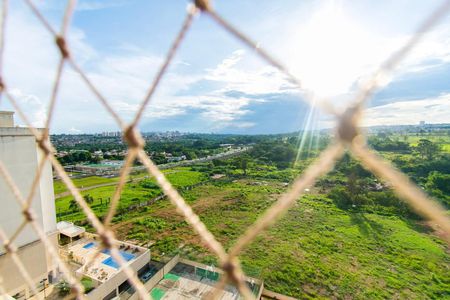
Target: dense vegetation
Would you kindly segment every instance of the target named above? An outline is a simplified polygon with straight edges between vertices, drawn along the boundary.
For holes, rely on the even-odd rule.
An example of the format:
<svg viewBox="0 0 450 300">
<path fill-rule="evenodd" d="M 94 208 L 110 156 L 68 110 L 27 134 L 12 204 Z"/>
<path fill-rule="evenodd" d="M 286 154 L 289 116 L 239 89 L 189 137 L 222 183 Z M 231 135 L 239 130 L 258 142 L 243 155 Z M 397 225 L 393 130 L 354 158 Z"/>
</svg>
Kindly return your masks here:
<svg viewBox="0 0 450 300">
<path fill-rule="evenodd" d="M 143 136 L 146 141 L 145 150 L 157 164 L 163 164 L 167 162 L 166 158 L 163 153 L 169 153 L 175 156 L 185 155 L 187 160 L 194 159 L 219 153 L 223 150 L 220 145 L 222 144 L 245 145 L 264 140 L 266 136 L 251 136 L 231 135 L 209 134 L 180 134 L 173 136 L 161 136 L 153 134 L 148 134 Z M 93 135 L 53 135 L 51 138 L 58 151 L 68 152 L 63 156 L 58 158 L 62 164 L 89 163 L 97 163 L 102 159 L 92 154 L 96 151 L 101 151 L 108 154 L 103 154 L 103 158 L 108 159 L 124 159 L 124 151 L 128 148 L 120 136 L 108 137 Z M 114 151 L 115 155 L 109 152 Z"/>
</svg>

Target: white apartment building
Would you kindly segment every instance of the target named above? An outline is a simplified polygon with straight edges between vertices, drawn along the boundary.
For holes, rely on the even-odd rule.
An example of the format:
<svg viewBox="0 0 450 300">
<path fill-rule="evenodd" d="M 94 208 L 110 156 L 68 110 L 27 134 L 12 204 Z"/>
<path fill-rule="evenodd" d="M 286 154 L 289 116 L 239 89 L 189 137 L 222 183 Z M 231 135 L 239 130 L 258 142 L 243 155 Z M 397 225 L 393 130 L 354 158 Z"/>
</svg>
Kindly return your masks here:
<svg viewBox="0 0 450 300">
<path fill-rule="evenodd" d="M 43 154 L 37 146 L 35 138 L 27 128 L 14 127 L 13 112 L 0 111 L 0 160 L 8 170 L 24 197 L 28 197 L 35 174 L 39 164 L 43 158 Z M 18 254 L 37 287 L 41 286 L 44 279 L 51 280 L 55 273 L 52 264 L 45 247 L 31 226 L 27 225 L 13 242 L 18 249 Z M 49 161 L 45 165 L 32 202 L 32 208 L 39 223 L 51 241 L 57 246 L 57 235 L 52 170 Z M 24 219 L 20 206 L 6 183 L 4 178 L 0 176 L 0 226 L 8 237 L 12 236 Z M 5 288 L 7 293 L 17 299 L 25 299 L 30 297 L 30 290 L 18 269 L 9 255 L 5 255 L 3 244 L 0 240 L 0 274 L 3 288 Z"/>
</svg>

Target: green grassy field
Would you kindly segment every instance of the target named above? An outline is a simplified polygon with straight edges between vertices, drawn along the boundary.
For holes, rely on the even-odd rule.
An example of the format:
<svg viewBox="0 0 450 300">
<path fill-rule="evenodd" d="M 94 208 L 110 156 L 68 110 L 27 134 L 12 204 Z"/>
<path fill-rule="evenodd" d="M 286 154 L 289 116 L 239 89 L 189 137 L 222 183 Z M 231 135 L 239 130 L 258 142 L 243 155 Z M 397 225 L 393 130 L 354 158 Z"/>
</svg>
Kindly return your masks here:
<svg viewBox="0 0 450 300">
<path fill-rule="evenodd" d="M 264 279 L 267 289 L 302 299 L 450 299 L 450 258 L 448 246 L 431 232 L 425 223 L 408 219 L 409 215 L 398 214 L 399 210 L 367 205 L 358 209 L 339 209 L 334 202 L 327 198 L 328 190 L 337 185 L 344 185 L 347 178 L 344 171 L 352 166 L 351 160 L 340 166 L 340 172 L 326 176 L 331 185 L 318 194 L 321 188 L 313 188 L 309 194 L 301 198 L 283 217 L 245 249 L 240 256 L 244 269 L 248 275 Z M 213 171 L 229 175 L 221 179 L 206 182 L 213 166 L 205 165 L 165 170 L 165 174 L 208 228 L 226 249 L 230 248 L 245 231 L 286 189 L 286 183 L 291 181 L 310 161 L 306 160 L 296 168 L 278 169 L 274 166 L 257 161 L 250 161 L 246 176 L 241 168 L 233 168 L 227 165 Z M 127 183 L 120 200 L 119 213 L 113 220 L 113 227 L 119 239 L 150 246 L 153 259 L 179 252 L 186 258 L 217 265 L 217 259 L 204 246 L 200 238 L 184 220 L 168 200 L 164 199 L 138 210 L 128 211 L 127 206 L 155 197 L 161 192 L 152 179 Z M 95 198 L 91 206 L 98 216 L 104 215 L 108 207 L 106 200 L 112 196 L 115 186 L 108 186 L 82 192 Z M 56 204 L 58 212 L 68 212 L 64 219 L 74 221 L 85 221 L 85 215 L 69 208 L 71 197 L 57 199 Z M 405 160 L 411 167 L 410 173 L 414 174 L 417 158 L 412 153 L 381 152 L 383 156 L 392 161 Z M 83 184 L 97 185 L 98 178 L 92 178 Z M 205 183 L 189 190 L 182 189 L 200 182 Z M 423 184 L 426 174 L 419 178 Z M 368 179 L 362 172 L 361 179 Z M 81 180 L 75 184 L 81 186 Z"/>
<path fill-rule="evenodd" d="M 450 153 L 450 143 L 445 143 L 447 144 L 441 145 L 442 152 L 443 151 L 449 153 Z"/>
<path fill-rule="evenodd" d="M 89 176 L 91 177 L 79 178 L 73 179 L 74 184 L 78 187 L 80 188 L 93 186 L 101 184 L 118 182 L 118 178 L 107 178 L 96 176 Z M 59 194 L 67 191 L 67 187 L 65 185 L 61 180 L 55 180 L 54 183 L 54 192 L 55 194 Z"/>
<path fill-rule="evenodd" d="M 134 181 L 126 184 L 119 203 L 119 208 L 125 209 L 130 205 L 156 197 L 161 191 L 156 185 L 154 179 L 136 180 L 144 175 L 135 176 Z M 204 174 L 196 171 L 192 171 L 188 168 L 178 168 L 163 171 L 168 179 L 175 187 L 180 188 L 198 183 L 208 179 Z M 95 200 L 90 205 L 96 215 L 101 216 L 108 210 L 108 201 L 112 198 L 116 185 L 100 187 L 81 192 L 82 195 L 90 195 Z M 70 202 L 73 198 L 72 196 L 66 196 L 56 200 L 56 209 L 57 213 L 71 213 L 64 216 L 64 220 L 75 221 L 85 219 L 85 215 L 80 211 L 69 208 Z M 117 182 L 118 178 L 87 177 L 89 178 L 78 179 L 74 180 L 77 186 L 83 185 L 85 187 L 104 183 Z M 55 189 L 62 184 L 59 182 L 55 182 Z M 152 183 L 147 186 L 142 186 L 146 182 Z"/>
<path fill-rule="evenodd" d="M 385 216 L 374 214 L 353 213 L 339 209 L 327 197 L 316 195 L 306 195 L 288 213 L 267 232 L 260 235 L 241 255 L 242 263 L 249 274 L 263 278 L 268 289 L 300 298 L 375 299 L 397 298 L 408 299 L 444 299 L 450 297 L 450 257 L 443 242 L 426 231 L 423 227 L 395 216 Z M 230 247 L 236 240 L 279 195 L 284 190 L 279 182 L 268 181 L 266 185 L 255 185 L 251 180 L 240 180 L 235 182 L 207 184 L 182 194 L 208 228 L 226 248 Z M 114 225 L 120 238 L 140 241 L 145 244 L 150 240 L 155 244 L 151 247 L 153 256 L 181 251 L 184 256 L 210 264 L 216 262 L 215 257 L 204 248 L 200 239 L 177 213 L 168 201 L 162 201 L 142 211 L 129 214 Z"/>
<path fill-rule="evenodd" d="M 400 136 L 400 135 L 396 137 L 401 141 L 405 140 L 405 136 L 406 137 L 406 141 L 412 146 L 416 146 L 420 139 L 425 139 L 429 140 L 434 143 L 438 144 L 440 148 L 443 152 L 450 153 L 450 136 L 440 135 L 414 135 Z"/>
</svg>

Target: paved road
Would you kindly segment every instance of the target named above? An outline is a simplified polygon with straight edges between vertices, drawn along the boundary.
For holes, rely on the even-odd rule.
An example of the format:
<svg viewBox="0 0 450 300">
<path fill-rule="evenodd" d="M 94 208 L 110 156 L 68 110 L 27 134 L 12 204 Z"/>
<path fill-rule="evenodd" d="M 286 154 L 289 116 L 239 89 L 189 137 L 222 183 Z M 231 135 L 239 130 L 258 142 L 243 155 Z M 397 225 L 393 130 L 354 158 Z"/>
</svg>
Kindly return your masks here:
<svg viewBox="0 0 450 300">
<path fill-rule="evenodd" d="M 222 159 L 238 155 L 249 150 L 251 147 L 242 147 L 244 148 L 229 151 L 222 153 L 210 156 L 203 158 L 190 160 L 182 161 L 178 163 L 170 163 L 157 166 L 161 169 L 168 169 L 177 167 L 182 166 L 187 166 L 203 162 L 211 161 L 215 159 Z M 81 191 L 85 191 L 97 188 L 109 186 L 114 186 L 118 184 L 117 182 L 113 182 L 109 183 L 100 184 L 86 187 L 77 187 Z M 66 196 L 70 196 L 72 194 L 68 191 L 61 193 L 55 195 L 55 200 Z M 149 177 L 148 175 L 140 177 L 133 177 L 133 182 L 142 180 Z M 145 170 L 145 167 L 140 167 L 137 170 L 135 166 L 133 169 L 135 171 L 140 169 Z"/>
<path fill-rule="evenodd" d="M 237 149 L 233 149 L 229 151 L 201 158 L 190 160 L 185 160 L 183 161 L 164 164 L 158 165 L 159 169 L 167 169 L 175 167 L 192 165 L 198 163 L 206 162 L 211 161 L 215 159 L 222 159 L 232 157 L 238 155 L 251 149 L 251 147 L 244 147 Z M 133 170 L 145 170 L 145 166 L 139 166 L 137 167 L 133 167 Z"/>
</svg>

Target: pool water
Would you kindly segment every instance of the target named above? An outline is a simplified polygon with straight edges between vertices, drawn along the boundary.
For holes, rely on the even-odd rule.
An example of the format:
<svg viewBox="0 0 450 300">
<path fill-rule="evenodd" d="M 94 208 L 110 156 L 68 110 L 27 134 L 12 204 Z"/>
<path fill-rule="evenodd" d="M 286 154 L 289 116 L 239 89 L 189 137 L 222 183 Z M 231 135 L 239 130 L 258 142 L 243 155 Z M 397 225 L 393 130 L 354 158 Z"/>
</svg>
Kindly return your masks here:
<svg viewBox="0 0 450 300">
<path fill-rule="evenodd" d="M 120 267 L 118 263 L 116 262 L 112 256 L 111 256 L 102 261 L 103 265 L 104 264 L 114 268 L 117 269 Z M 131 259 L 135 258 L 135 255 L 127 252 L 121 251 L 120 252 L 120 253 L 125 260 L 128 261 L 133 260 Z M 108 250 L 103 250 L 102 253 L 109 254 L 110 254 L 110 251 Z"/>
<path fill-rule="evenodd" d="M 95 246 L 95 243 L 93 242 L 91 242 L 83 246 L 84 249 L 89 249 Z"/>
</svg>

